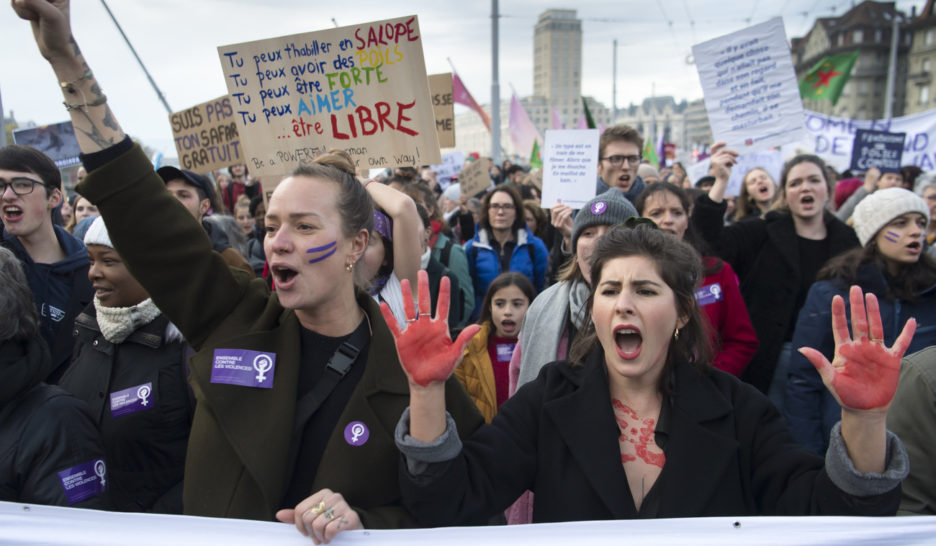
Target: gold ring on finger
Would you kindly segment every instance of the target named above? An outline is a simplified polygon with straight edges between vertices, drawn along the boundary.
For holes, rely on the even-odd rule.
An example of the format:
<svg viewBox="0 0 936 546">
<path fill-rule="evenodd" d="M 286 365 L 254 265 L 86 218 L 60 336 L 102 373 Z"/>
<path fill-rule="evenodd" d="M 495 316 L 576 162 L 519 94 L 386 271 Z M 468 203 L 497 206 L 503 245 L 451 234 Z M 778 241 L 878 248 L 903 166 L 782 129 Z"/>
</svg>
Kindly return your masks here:
<svg viewBox="0 0 936 546">
<path fill-rule="evenodd" d="M 317 516 L 325 511 L 325 504 L 323 500 L 315 505 L 309 510 L 313 515 L 313 516 Z"/>
<path fill-rule="evenodd" d="M 332 520 L 335 516 L 334 511 L 333 509 L 329 509 L 323 512 L 323 514 L 326 520 L 328 521 Z"/>
</svg>

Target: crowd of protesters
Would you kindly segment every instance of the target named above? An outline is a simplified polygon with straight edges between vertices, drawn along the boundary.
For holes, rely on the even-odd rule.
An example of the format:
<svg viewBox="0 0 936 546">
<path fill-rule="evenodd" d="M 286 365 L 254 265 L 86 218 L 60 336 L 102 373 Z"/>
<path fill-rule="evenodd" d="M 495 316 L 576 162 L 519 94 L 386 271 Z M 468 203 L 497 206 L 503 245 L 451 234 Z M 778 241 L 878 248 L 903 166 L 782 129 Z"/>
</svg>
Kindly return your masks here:
<svg viewBox="0 0 936 546">
<path fill-rule="evenodd" d="M 540 206 L 541 173 L 517 162 L 487 163 L 492 185 L 477 195 L 463 194 L 456 178 L 440 181 L 431 168 L 396 168 L 372 178 L 358 172 L 346 152 L 330 151 L 278 181 L 260 181 L 241 164 L 205 175 L 169 166 L 156 169 L 123 132 L 71 35 L 67 8 L 40 0 L 14 0 L 13 9 L 34 26 L 37 45 L 58 78 L 83 153 L 78 194 L 66 195 L 59 170 L 43 153 L 20 145 L 0 149 L 1 246 L 0 321 L 0 500 L 287 522 L 319 544 L 352 529 L 716 515 L 851 515 L 936 514 L 936 467 L 926 447 L 936 441 L 936 365 L 925 349 L 936 344 L 936 176 L 912 170 L 839 175 L 815 154 L 791 157 L 775 181 L 764 167 L 744 172 L 738 199 L 725 195 L 738 152 L 716 143 L 707 176 L 694 181 L 680 162 L 660 168 L 643 160 L 644 138 L 631 126 L 611 126 L 600 135 L 596 195 L 579 209 Z"/>
</svg>

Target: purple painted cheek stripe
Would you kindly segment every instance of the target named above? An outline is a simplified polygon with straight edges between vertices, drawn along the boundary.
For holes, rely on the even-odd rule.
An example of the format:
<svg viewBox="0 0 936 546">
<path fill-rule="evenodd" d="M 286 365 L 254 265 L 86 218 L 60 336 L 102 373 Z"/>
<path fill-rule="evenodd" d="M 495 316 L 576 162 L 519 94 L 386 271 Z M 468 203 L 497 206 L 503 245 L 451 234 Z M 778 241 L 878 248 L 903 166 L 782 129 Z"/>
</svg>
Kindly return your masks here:
<svg viewBox="0 0 936 546">
<path fill-rule="evenodd" d="M 896 243 L 899 239 L 899 235 L 896 233 L 890 231 L 886 231 L 888 232 L 885 232 L 885 237 L 888 241 Z"/>
<path fill-rule="evenodd" d="M 308 263 L 313 264 L 321 261 L 326 259 L 332 255 L 337 251 L 337 240 L 330 243 L 320 247 L 311 248 L 307 250 L 307 254 L 310 253 L 321 252 L 326 250 L 331 249 L 330 251 L 323 255 L 316 258 L 311 259 Z"/>
</svg>

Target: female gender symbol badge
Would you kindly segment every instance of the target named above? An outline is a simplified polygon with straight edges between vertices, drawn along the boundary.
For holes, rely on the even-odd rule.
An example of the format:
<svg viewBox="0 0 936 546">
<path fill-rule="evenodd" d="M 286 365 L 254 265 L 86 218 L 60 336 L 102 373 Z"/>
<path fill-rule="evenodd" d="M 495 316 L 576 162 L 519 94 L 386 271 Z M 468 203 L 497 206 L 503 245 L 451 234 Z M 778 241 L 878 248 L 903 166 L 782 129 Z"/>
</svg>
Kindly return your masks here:
<svg viewBox="0 0 936 546">
<path fill-rule="evenodd" d="M 366 443 L 369 438 L 369 429 L 362 421 L 353 421 L 347 425 L 344 431 L 344 436 L 347 443 L 353 446 L 360 446 Z"/>
<path fill-rule="evenodd" d="M 100 482 L 102 490 L 105 488 L 106 482 L 105 475 L 106 477 L 106 467 L 105 463 L 101 458 L 94 463 L 94 471 L 96 475 L 100 478 L 101 482 Z"/>
<path fill-rule="evenodd" d="M 253 359 L 253 368 L 259 373 L 256 377 L 257 381 L 263 383 L 266 379 L 265 373 L 271 369 L 273 365 L 272 359 L 267 354 L 261 354 Z"/>
<path fill-rule="evenodd" d="M 591 208 L 591 212 L 595 215 L 600 215 L 604 213 L 607 209 L 607 205 L 604 201 L 599 201 L 592 204 Z"/>
<path fill-rule="evenodd" d="M 151 388 L 147 385 L 143 385 L 138 388 L 136 393 L 139 400 L 140 399 L 143 406 L 148 405 L 148 398 L 151 392 Z"/>
</svg>

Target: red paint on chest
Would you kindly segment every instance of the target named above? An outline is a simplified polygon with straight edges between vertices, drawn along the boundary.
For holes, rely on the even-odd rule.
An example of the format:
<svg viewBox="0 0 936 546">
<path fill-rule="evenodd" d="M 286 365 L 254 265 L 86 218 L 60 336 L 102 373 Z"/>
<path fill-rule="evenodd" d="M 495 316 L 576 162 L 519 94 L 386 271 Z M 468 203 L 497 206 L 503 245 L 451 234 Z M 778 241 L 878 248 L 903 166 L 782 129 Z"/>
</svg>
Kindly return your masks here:
<svg viewBox="0 0 936 546">
<path fill-rule="evenodd" d="M 616 420 L 621 431 L 619 442 L 621 449 L 622 463 L 631 462 L 639 458 L 647 464 L 662 468 L 665 463 L 665 455 L 655 443 L 654 437 L 655 427 L 655 420 L 651 418 L 641 419 L 635 411 L 615 398 L 612 402 Z M 636 456 L 630 453 L 632 448 Z"/>
</svg>

